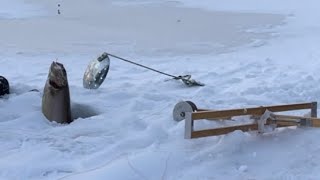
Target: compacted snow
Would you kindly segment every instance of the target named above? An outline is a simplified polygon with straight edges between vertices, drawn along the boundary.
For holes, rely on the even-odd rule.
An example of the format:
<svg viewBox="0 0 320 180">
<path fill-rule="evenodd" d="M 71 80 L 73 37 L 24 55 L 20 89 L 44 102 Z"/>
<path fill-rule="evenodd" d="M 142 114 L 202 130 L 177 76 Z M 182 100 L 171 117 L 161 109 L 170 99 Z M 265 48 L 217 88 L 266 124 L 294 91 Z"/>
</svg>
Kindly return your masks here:
<svg viewBox="0 0 320 180">
<path fill-rule="evenodd" d="M 0 7 L 0 74 L 9 80 L 12 93 L 0 99 L 0 179 L 78 179 L 119 179 L 123 180 L 160 179 L 182 180 L 210 179 L 319 179 L 320 157 L 320 128 L 284 128 L 264 134 L 236 131 L 226 135 L 188 140 L 184 138 L 184 121 L 176 122 L 172 119 L 172 111 L 175 104 L 182 100 L 191 100 L 200 108 L 221 109 L 316 101 L 320 100 L 319 76 L 320 66 L 320 27 L 317 23 L 320 16 L 318 1 L 278 0 L 261 1 L 247 0 L 160 1 L 96 0 L 89 1 L 83 0 L 53 1 L 45 0 L 3 0 Z M 42 93 L 52 60 L 62 62 L 67 70 L 72 102 L 75 112 L 95 115 L 87 118 L 79 118 L 67 126 L 47 121 L 41 112 Z M 95 58 L 105 51 L 174 75 L 191 74 L 193 78 L 207 85 L 203 87 L 187 87 L 182 83 L 148 70 L 111 58 L 111 66 L 105 81 L 98 90 L 87 90 L 82 87 L 83 74 L 90 60 Z M 215 124 L 204 121 L 198 127 L 224 126 L 223 121 Z M 248 122 L 248 117 L 238 117 L 234 123 Z M 59 7 L 61 14 L 56 13 Z"/>
</svg>

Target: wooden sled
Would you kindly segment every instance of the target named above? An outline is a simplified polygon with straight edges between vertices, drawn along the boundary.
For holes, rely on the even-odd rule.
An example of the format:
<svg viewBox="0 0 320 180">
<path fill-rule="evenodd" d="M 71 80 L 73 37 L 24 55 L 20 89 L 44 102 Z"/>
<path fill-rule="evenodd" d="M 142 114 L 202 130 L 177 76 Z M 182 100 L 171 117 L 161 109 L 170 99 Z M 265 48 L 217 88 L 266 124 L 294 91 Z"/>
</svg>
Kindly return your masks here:
<svg viewBox="0 0 320 180">
<path fill-rule="evenodd" d="M 198 111 L 195 105 L 192 112 L 179 112 L 181 116 L 184 115 L 185 121 L 185 138 L 187 139 L 203 137 L 219 135 L 226 134 L 238 130 L 246 131 L 257 130 L 260 132 L 263 131 L 264 125 L 271 125 L 274 127 L 302 126 L 309 127 L 320 127 L 320 120 L 317 116 L 317 102 L 312 102 L 308 103 L 292 104 L 269 106 L 264 106 L 249 108 L 238 109 L 222 110 L 213 110 L 199 109 Z M 255 123 L 241 125 L 218 128 L 201 130 L 194 130 L 194 121 L 206 119 L 213 120 L 223 120 L 230 119 L 234 116 L 244 116 L 247 115 L 251 115 L 256 118 Z M 303 110 L 306 109 L 310 109 L 311 117 L 295 116 L 274 114 L 275 112 L 279 112 L 299 110 Z"/>
</svg>

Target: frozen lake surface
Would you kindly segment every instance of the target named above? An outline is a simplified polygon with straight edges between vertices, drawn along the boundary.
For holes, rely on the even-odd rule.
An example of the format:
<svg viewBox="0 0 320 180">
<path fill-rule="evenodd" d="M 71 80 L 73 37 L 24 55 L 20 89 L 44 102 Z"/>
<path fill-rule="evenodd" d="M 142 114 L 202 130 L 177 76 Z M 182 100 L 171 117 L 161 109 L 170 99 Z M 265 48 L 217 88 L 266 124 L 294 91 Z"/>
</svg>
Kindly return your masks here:
<svg viewBox="0 0 320 180">
<path fill-rule="evenodd" d="M 117 179 L 121 180 L 162 179 L 176 180 L 215 179 L 245 180 L 252 179 L 318 179 L 320 163 L 319 128 L 285 128 L 264 134 L 236 131 L 226 135 L 188 140 L 184 138 L 184 122 L 175 122 L 172 118 L 172 111 L 175 104 L 182 100 L 190 100 L 202 108 L 223 109 L 315 101 L 320 101 L 319 77 L 320 63 L 320 48 L 319 0 L 305 2 L 294 0 L 249 0 L 155 1 L 73 0 L 58 1 L 44 0 L 3 0 L 0 9 L 0 75 L 7 77 L 10 82 L 12 94 L 0 99 L 0 179 L 32 179 L 69 179 Z M 56 60 L 63 63 L 67 71 L 72 102 L 89 107 L 81 111 L 96 110 L 99 115 L 86 118 L 79 118 L 67 126 L 48 122 L 41 112 L 42 91 L 46 81 L 50 64 Z M 191 74 L 193 78 L 207 85 L 203 87 L 187 87 L 180 82 L 112 58 L 109 73 L 105 81 L 99 89 L 92 91 L 82 88 L 82 78 L 89 61 L 106 51 L 174 75 Z M 225 123 L 200 122 L 197 127 L 208 127 L 252 121 L 246 117 Z M 60 2 L 61 14 L 56 13 Z M 41 92 L 28 92 L 38 88 Z"/>
</svg>

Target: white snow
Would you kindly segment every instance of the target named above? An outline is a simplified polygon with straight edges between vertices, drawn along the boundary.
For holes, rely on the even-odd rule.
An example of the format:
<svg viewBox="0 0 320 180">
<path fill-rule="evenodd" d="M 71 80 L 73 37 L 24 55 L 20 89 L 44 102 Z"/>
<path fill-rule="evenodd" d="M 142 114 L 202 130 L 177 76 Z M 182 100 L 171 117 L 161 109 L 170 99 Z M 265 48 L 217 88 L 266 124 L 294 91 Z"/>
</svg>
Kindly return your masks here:
<svg viewBox="0 0 320 180">
<path fill-rule="evenodd" d="M 19 19 L 31 17 L 40 16 L 45 14 L 45 11 L 38 5 L 31 5 L 24 2 L 20 0 L 1 0 L 0 9 L 0 19 Z"/>
<path fill-rule="evenodd" d="M 317 22 L 320 16 L 318 9 L 320 3 L 316 0 L 301 1 L 295 0 L 244 0 L 160 1 L 70 0 L 66 1 L 32 0 L 3 0 L 0 9 L 0 74 L 9 80 L 12 94 L 0 99 L 0 179 L 102 179 L 138 180 L 145 179 L 191 179 L 318 179 L 320 175 L 319 137 L 320 128 L 284 128 L 263 134 L 238 131 L 225 135 L 188 140 L 184 139 L 184 122 L 175 122 L 172 118 L 172 111 L 175 104 L 182 100 L 191 100 L 200 108 L 221 109 L 316 101 L 320 100 L 319 76 L 320 64 L 320 26 Z M 79 118 L 69 125 L 63 125 L 47 121 L 41 112 L 41 97 L 51 62 L 56 60 L 64 64 L 67 71 L 72 100 L 78 110 L 90 114 L 93 109 L 98 115 L 87 118 Z M 182 82 L 171 80 L 167 77 L 112 58 L 109 72 L 105 81 L 98 90 L 90 90 L 82 88 L 82 78 L 89 61 L 100 55 L 104 50 L 174 75 L 192 74 L 193 79 L 206 83 L 204 87 L 186 87 Z M 204 122 L 196 124 L 196 128 L 238 124 L 249 121 L 248 117 L 237 117 L 234 122 Z M 57 3 L 61 3 L 61 15 L 57 14 Z M 41 92 L 28 92 L 38 88 Z"/>
</svg>

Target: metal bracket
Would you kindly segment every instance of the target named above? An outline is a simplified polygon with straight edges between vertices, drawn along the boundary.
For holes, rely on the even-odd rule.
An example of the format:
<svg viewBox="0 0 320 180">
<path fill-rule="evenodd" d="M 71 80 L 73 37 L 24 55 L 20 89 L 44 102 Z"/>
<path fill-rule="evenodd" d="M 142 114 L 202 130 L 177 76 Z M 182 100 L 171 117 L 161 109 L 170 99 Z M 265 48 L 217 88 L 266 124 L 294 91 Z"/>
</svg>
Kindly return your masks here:
<svg viewBox="0 0 320 180">
<path fill-rule="evenodd" d="M 317 102 L 312 102 L 311 109 L 311 117 L 317 117 Z"/>
<path fill-rule="evenodd" d="M 267 109 L 266 109 L 264 113 L 260 118 L 260 119 L 257 120 L 258 126 L 258 131 L 259 133 L 263 133 L 265 131 L 265 127 L 264 127 L 268 119 L 273 119 L 272 116 L 272 112 Z"/>
<path fill-rule="evenodd" d="M 194 125 L 192 117 L 192 112 L 186 112 L 185 117 L 185 139 L 190 139 L 192 138 L 193 126 Z"/>
</svg>

